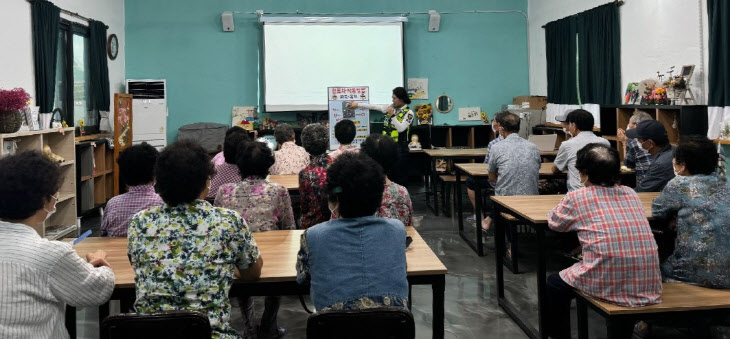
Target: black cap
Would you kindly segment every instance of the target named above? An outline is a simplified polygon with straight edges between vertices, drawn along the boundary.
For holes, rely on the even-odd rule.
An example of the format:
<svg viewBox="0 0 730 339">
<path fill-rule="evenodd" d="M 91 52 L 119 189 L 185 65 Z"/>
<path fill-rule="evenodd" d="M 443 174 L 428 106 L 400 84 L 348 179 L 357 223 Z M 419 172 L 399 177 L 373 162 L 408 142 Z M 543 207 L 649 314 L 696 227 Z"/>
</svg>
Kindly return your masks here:
<svg viewBox="0 0 730 339">
<path fill-rule="evenodd" d="M 647 120 L 639 123 L 636 128 L 625 131 L 628 138 L 639 138 L 647 140 L 651 140 L 662 143 L 664 142 L 668 142 L 668 135 L 666 130 L 664 126 L 659 122 L 655 120 Z"/>
</svg>

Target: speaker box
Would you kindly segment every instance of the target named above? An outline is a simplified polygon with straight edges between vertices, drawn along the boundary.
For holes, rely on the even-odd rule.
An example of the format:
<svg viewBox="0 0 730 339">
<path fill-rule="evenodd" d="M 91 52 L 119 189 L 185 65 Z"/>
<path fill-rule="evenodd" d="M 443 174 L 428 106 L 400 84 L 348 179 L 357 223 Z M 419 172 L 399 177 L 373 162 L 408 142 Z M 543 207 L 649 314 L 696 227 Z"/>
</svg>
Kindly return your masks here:
<svg viewBox="0 0 730 339">
<path fill-rule="evenodd" d="M 429 22 L 428 31 L 432 32 L 436 32 L 439 31 L 440 27 L 440 15 L 437 11 L 433 10 L 429 10 Z"/>
<path fill-rule="evenodd" d="M 224 32 L 233 32 L 235 28 L 234 23 L 233 17 L 233 13 L 231 12 L 223 12 L 221 16 L 222 20 L 222 27 Z"/>
</svg>

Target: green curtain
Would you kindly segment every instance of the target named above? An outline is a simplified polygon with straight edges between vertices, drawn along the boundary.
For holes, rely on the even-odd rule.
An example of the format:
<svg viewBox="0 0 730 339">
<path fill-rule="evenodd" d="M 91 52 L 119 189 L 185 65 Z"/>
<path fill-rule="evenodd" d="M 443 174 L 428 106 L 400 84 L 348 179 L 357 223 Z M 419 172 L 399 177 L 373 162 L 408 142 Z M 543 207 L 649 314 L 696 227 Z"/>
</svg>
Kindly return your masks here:
<svg viewBox="0 0 730 339">
<path fill-rule="evenodd" d="M 53 109 L 54 102 L 58 39 L 60 18 L 60 9 L 48 1 L 42 1 L 38 0 L 31 3 L 32 26 L 34 55 L 36 103 L 40 108 L 40 113 L 50 113 Z"/>
<path fill-rule="evenodd" d="M 580 98 L 583 103 L 590 103 L 604 105 L 621 103 L 620 31 L 618 3 L 614 2 L 591 9 L 577 15 L 579 69 L 578 73 L 579 77 Z"/>
<path fill-rule="evenodd" d="M 109 80 L 108 64 L 106 51 L 107 33 L 107 26 L 102 22 L 93 20 L 89 20 L 89 77 L 91 85 L 91 108 L 101 111 L 109 111 L 110 103 Z"/>
<path fill-rule="evenodd" d="M 726 0 L 707 0 L 708 11 L 709 43 L 709 66 L 708 79 L 709 83 L 708 106 L 719 107 L 725 107 L 730 106 L 730 3 Z"/>
<path fill-rule="evenodd" d="M 576 41 L 576 36 L 577 30 L 575 17 L 571 17 L 566 18 L 551 22 L 545 26 L 546 44 L 547 73 L 548 77 L 547 81 L 548 101 L 555 104 L 578 104 L 577 90 L 576 85 L 577 78 Z"/>
</svg>

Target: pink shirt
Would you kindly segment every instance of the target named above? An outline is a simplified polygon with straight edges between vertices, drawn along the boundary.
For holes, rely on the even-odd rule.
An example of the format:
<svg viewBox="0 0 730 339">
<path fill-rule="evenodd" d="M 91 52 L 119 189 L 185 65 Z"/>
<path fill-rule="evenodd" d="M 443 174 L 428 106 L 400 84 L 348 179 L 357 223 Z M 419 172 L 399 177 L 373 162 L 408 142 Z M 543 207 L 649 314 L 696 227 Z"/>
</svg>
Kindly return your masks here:
<svg viewBox="0 0 730 339">
<path fill-rule="evenodd" d="M 130 186 L 128 192 L 114 197 L 107 203 L 101 227 L 101 236 L 116 237 L 126 237 L 130 219 L 138 212 L 153 206 L 160 206 L 165 204 L 161 198 L 155 191 L 153 186 L 146 185 Z"/>
<path fill-rule="evenodd" d="M 583 260 L 560 272 L 560 277 L 569 285 L 591 296 L 623 306 L 644 306 L 661 302 L 662 285 L 657 247 L 640 199 L 632 188 L 617 185 L 613 187 L 590 186 L 567 193 L 558 206 L 548 213 L 548 225 L 550 229 L 560 232 L 576 231 L 583 249 Z"/>
<path fill-rule="evenodd" d="M 309 165 L 310 161 L 310 156 L 303 147 L 297 146 L 293 141 L 282 143 L 281 149 L 275 152 L 275 163 L 270 169 L 270 174 L 275 175 L 298 174 L 303 169 Z"/>
<path fill-rule="evenodd" d="M 336 150 L 331 152 L 329 155 L 332 161 L 333 161 L 339 156 L 345 153 L 350 152 L 355 152 L 355 153 L 359 152 L 359 148 L 355 145 L 342 145 Z"/>
<path fill-rule="evenodd" d="M 237 183 L 241 181 L 240 171 L 237 165 L 227 163 L 223 161 L 223 163 L 215 165 L 216 172 L 215 176 L 211 180 L 210 189 L 207 198 L 215 198 L 219 188 L 223 185 L 229 183 Z"/>
</svg>

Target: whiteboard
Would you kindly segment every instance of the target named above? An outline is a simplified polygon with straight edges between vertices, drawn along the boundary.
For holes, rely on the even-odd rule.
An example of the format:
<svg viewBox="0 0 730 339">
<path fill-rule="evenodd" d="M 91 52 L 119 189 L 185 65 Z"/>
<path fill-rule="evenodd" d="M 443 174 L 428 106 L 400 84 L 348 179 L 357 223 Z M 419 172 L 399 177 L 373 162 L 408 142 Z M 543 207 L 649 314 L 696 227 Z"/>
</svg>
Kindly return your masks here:
<svg viewBox="0 0 730 339">
<path fill-rule="evenodd" d="M 392 89 L 404 85 L 403 44 L 403 23 L 266 23 L 264 25 L 264 88 L 265 110 L 269 112 L 286 111 L 328 110 L 327 87 L 368 86 L 370 91 L 370 102 L 376 104 L 391 104 Z"/>
</svg>

